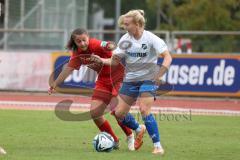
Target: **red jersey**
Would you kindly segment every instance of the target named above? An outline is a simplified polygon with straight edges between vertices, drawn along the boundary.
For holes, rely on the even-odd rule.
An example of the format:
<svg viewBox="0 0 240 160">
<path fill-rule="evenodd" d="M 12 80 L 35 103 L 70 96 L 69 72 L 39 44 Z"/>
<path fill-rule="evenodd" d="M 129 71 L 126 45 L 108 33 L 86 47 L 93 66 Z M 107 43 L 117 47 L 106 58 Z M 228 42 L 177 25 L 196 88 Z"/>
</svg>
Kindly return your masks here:
<svg viewBox="0 0 240 160">
<path fill-rule="evenodd" d="M 102 58 L 111 58 L 112 54 L 112 52 L 107 50 L 103 44 L 107 42 L 105 42 L 97 39 L 91 38 L 90 37 L 89 42 L 88 48 L 86 51 L 82 51 L 81 49 L 76 50 L 78 51 L 73 51 L 69 61 L 68 66 L 73 68 L 79 70 L 80 66 L 90 64 L 88 61 L 84 61 L 83 59 L 91 56 L 92 54 L 97 55 Z M 116 80 L 123 77 L 124 69 L 124 68 L 121 64 L 116 67 L 112 67 L 110 66 L 104 65 L 100 68 L 94 70 L 97 72 L 98 72 L 98 80 L 107 81 L 109 82 L 111 80 L 116 79 Z"/>
</svg>

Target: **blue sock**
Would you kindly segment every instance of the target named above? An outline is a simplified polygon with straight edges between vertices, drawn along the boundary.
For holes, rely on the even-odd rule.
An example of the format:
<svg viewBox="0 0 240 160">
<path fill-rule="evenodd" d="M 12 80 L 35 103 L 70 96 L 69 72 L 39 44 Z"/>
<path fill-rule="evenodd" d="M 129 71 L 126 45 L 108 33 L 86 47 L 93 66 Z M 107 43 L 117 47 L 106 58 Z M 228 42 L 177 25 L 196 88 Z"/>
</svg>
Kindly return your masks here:
<svg viewBox="0 0 240 160">
<path fill-rule="evenodd" d="M 136 121 L 132 114 L 128 113 L 121 122 L 123 122 L 121 123 L 131 129 L 136 130 L 139 126 L 138 122 Z"/>
<path fill-rule="evenodd" d="M 156 121 L 153 115 L 152 114 L 148 114 L 150 115 L 143 117 L 143 120 L 144 122 L 149 135 L 150 135 L 151 139 L 152 139 L 153 143 L 160 142 L 160 135 L 158 130 L 158 126 Z"/>
</svg>

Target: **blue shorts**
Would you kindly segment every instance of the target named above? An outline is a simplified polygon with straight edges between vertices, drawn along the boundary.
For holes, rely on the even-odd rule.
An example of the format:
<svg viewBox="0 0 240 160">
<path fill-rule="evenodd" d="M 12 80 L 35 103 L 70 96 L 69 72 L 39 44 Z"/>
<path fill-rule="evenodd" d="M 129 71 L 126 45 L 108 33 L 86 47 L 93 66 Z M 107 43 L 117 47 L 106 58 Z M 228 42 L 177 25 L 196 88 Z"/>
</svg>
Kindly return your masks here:
<svg viewBox="0 0 240 160">
<path fill-rule="evenodd" d="M 119 92 L 120 94 L 129 96 L 135 98 L 136 98 L 142 94 L 140 93 L 144 93 L 149 92 L 155 99 L 156 94 L 156 90 L 157 88 L 154 82 L 152 81 L 139 81 L 135 82 L 123 82 L 122 86 Z"/>
</svg>

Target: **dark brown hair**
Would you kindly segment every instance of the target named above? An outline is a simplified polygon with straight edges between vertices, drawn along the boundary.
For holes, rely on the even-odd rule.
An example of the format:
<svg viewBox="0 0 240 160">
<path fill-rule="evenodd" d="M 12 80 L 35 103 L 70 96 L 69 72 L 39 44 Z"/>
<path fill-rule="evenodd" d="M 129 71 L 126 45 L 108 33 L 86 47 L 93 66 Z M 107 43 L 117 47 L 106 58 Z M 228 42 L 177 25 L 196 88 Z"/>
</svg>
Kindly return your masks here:
<svg viewBox="0 0 240 160">
<path fill-rule="evenodd" d="M 77 35 L 85 34 L 88 35 L 88 33 L 86 29 L 80 28 L 75 29 L 73 32 L 72 32 L 69 40 L 68 41 L 66 48 L 69 50 L 73 50 L 73 51 L 77 50 L 77 46 L 74 41 L 74 36 Z"/>
</svg>

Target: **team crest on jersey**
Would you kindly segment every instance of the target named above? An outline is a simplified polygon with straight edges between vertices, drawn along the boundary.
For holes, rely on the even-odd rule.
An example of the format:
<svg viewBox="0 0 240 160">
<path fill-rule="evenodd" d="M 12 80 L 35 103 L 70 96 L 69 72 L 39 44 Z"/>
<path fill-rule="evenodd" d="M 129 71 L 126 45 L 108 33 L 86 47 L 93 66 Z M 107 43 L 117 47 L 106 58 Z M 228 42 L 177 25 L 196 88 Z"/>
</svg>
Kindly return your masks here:
<svg viewBox="0 0 240 160">
<path fill-rule="evenodd" d="M 147 49 L 147 45 L 146 44 L 142 44 L 142 49 L 145 49 L 143 50 Z"/>
</svg>

